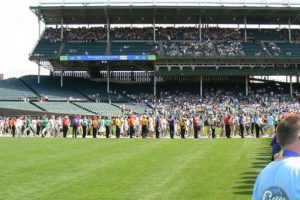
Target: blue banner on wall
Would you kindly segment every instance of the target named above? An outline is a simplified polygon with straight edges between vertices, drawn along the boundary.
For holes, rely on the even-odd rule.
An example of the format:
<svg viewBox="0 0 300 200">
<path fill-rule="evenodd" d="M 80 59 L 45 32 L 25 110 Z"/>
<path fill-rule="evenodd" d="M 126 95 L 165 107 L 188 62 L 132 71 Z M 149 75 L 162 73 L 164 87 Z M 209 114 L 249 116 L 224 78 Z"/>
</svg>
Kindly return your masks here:
<svg viewBox="0 0 300 200">
<path fill-rule="evenodd" d="M 68 55 L 64 56 L 60 56 L 60 61 L 155 61 L 156 59 L 156 55 Z"/>
</svg>

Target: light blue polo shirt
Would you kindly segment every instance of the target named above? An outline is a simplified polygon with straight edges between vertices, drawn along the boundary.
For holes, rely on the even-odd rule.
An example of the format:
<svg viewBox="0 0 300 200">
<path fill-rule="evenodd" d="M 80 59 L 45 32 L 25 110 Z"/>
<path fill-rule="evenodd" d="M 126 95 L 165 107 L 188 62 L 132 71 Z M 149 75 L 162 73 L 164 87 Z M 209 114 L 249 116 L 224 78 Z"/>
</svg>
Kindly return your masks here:
<svg viewBox="0 0 300 200">
<path fill-rule="evenodd" d="M 274 125 L 274 117 L 270 115 L 267 117 L 267 121 L 268 125 Z"/>
<path fill-rule="evenodd" d="M 253 193 L 252 200 L 271 200 L 275 199 L 288 200 L 300 200 L 300 157 L 289 157 L 269 163 L 261 172 L 257 178 L 254 187 Z"/>
</svg>

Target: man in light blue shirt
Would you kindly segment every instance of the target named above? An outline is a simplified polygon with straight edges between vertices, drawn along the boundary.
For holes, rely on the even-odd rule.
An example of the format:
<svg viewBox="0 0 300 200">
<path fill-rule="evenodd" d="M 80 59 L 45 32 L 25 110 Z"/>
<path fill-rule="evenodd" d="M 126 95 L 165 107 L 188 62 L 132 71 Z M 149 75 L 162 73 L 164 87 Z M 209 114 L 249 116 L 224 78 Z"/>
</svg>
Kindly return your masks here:
<svg viewBox="0 0 300 200">
<path fill-rule="evenodd" d="M 273 114 L 269 114 L 267 118 L 267 122 L 268 128 L 270 132 L 270 133 L 271 138 L 275 132 L 275 128 L 274 121 L 275 121 L 273 116 L 271 115 Z"/>
<path fill-rule="evenodd" d="M 272 162 L 265 167 L 259 175 L 256 180 L 253 192 L 252 200 L 271 200 L 275 199 L 288 200 L 300 200 L 300 115 L 291 115 L 285 119 L 280 122 L 277 128 L 277 136 L 280 146 L 284 149 L 282 158 Z"/>
</svg>

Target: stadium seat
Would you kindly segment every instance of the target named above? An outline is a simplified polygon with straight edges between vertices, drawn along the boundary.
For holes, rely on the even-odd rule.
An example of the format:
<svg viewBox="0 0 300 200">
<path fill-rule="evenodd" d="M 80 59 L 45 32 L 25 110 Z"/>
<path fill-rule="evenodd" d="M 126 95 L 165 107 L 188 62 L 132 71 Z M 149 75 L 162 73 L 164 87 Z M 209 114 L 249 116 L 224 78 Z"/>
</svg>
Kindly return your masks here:
<svg viewBox="0 0 300 200">
<path fill-rule="evenodd" d="M 65 55 L 101 55 L 106 54 L 106 49 L 107 43 L 105 42 L 94 42 L 90 43 L 82 42 L 67 42 L 64 47 L 62 54 Z"/>
<path fill-rule="evenodd" d="M 60 79 L 58 78 L 53 78 L 49 76 L 41 76 L 41 80 L 40 84 L 37 83 L 37 79 L 36 76 L 26 76 L 21 78 L 35 91 L 41 96 L 46 97 L 48 97 L 48 100 L 66 100 L 70 98 L 80 100 L 78 101 L 83 101 L 87 100 L 85 97 L 75 90 L 67 85 L 63 86 L 65 87 L 60 87 Z"/>
<path fill-rule="evenodd" d="M 15 78 L 9 78 L 11 79 L 1 80 L 0 83 L 0 100 L 21 100 L 25 98 L 31 98 L 29 99 L 36 98 L 37 98 L 37 95 L 35 94 L 20 81 L 19 79 Z"/>
<path fill-rule="evenodd" d="M 154 43 L 150 42 L 112 42 L 111 47 L 111 54 L 116 55 L 151 55 L 155 54 L 154 49 Z"/>
<path fill-rule="evenodd" d="M 72 103 L 62 102 L 36 102 L 32 103 L 40 107 L 49 112 L 66 114 L 70 114 L 87 115 L 93 115 L 94 113 L 88 111 L 81 108 L 77 106 Z"/>
<path fill-rule="evenodd" d="M 74 103 L 74 104 L 86 109 L 92 111 L 97 114 L 101 116 L 116 116 L 121 114 L 121 112 L 120 108 L 117 107 L 107 103 L 103 103 L 87 102 L 76 102 L 78 103 Z"/>
<path fill-rule="evenodd" d="M 8 101 L 0 101 L 0 108 L 13 109 L 21 110 L 36 111 L 43 111 L 34 105 L 28 102 L 24 102 Z"/>
</svg>

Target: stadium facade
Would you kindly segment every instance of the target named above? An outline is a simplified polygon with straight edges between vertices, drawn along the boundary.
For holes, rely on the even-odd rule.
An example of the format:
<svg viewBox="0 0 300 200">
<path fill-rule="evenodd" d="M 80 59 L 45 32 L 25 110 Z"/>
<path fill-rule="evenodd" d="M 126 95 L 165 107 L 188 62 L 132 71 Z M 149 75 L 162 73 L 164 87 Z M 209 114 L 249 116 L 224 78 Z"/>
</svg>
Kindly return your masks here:
<svg viewBox="0 0 300 200">
<path fill-rule="evenodd" d="M 244 94 L 248 94 L 248 86 L 249 76 L 262 75 L 277 75 L 296 76 L 299 82 L 299 69 L 300 59 L 296 52 L 300 50 L 297 41 L 293 41 L 293 32 L 292 25 L 298 25 L 300 18 L 299 11 L 300 5 L 298 1 L 292 0 L 280 1 L 276 0 L 260 1 L 241 1 L 237 0 L 209 1 L 198 0 L 180 1 L 155 0 L 149 1 L 115 1 L 111 0 L 103 1 L 68 1 L 40 1 L 40 5 L 29 8 L 38 16 L 39 23 L 44 22 L 48 26 L 55 25 L 60 31 L 60 43 L 55 45 L 57 50 L 55 55 L 47 55 L 40 52 L 46 45 L 39 42 L 29 58 L 38 63 L 39 67 L 48 67 L 54 72 L 61 72 L 61 86 L 63 86 L 63 74 L 69 71 L 86 71 L 96 78 L 102 72 L 107 70 L 107 74 L 122 72 L 127 72 L 131 77 L 131 72 L 144 71 L 147 75 L 145 80 L 154 82 L 154 94 L 156 94 L 155 84 L 157 80 L 164 80 L 164 77 L 186 77 L 200 82 L 200 95 L 202 95 L 202 83 L 203 77 L 224 77 L 239 78 L 244 77 L 246 90 Z M 164 41 L 158 38 L 158 27 L 163 24 L 172 24 L 175 28 L 176 24 L 193 24 L 198 37 L 191 40 L 174 40 L 174 42 L 204 42 L 203 31 L 211 24 L 237 24 L 244 27 L 238 30 L 242 33 L 240 38 L 245 52 L 242 56 L 223 56 L 219 55 L 209 56 L 168 56 L 164 51 Z M 278 41 L 286 52 L 275 56 L 272 51 L 267 45 L 272 40 L 258 40 L 249 44 L 249 32 L 254 32 L 246 27 L 255 24 L 263 24 L 288 26 L 286 38 Z M 104 28 L 107 36 L 86 48 L 84 43 L 75 45 L 65 38 L 68 27 L 73 25 L 98 25 Z M 151 39 L 127 40 L 116 40 L 111 35 L 111 26 L 124 24 L 138 24 L 149 25 L 153 30 Z M 80 54 L 70 54 L 64 49 L 76 46 L 85 49 L 90 48 L 99 49 L 93 52 L 89 50 L 88 55 Z M 253 56 L 258 47 L 267 52 L 261 56 Z M 130 47 L 133 51 L 121 52 L 117 51 L 121 46 Z M 156 43 L 160 54 L 152 50 Z M 107 91 L 109 92 L 109 76 L 107 76 Z M 292 82 L 289 89 L 292 95 Z M 289 56 L 289 50 L 294 52 Z M 53 50 L 50 44 L 49 49 Z M 39 32 L 42 38 L 43 34 Z"/>
</svg>

